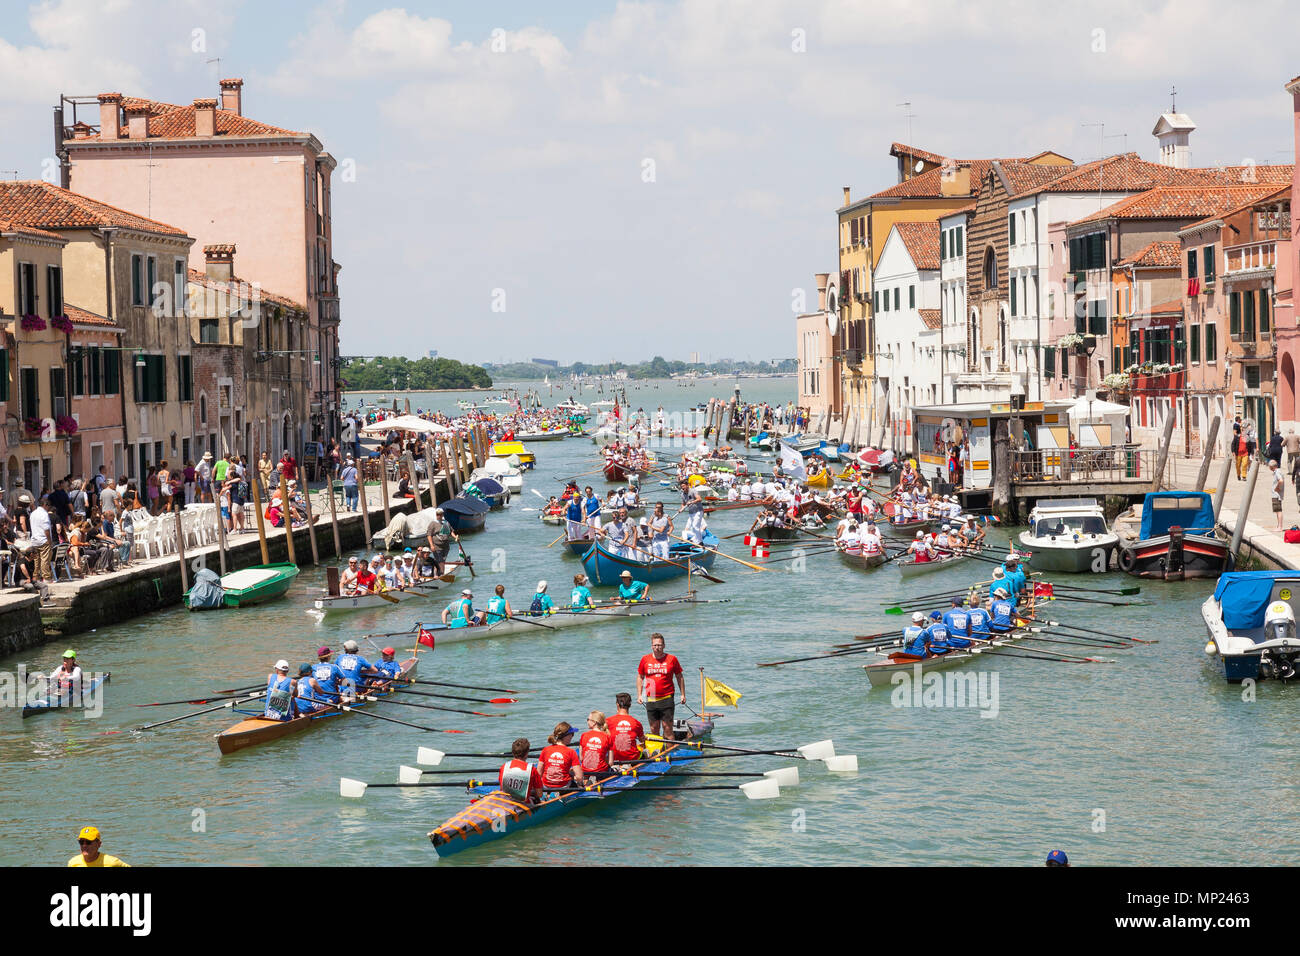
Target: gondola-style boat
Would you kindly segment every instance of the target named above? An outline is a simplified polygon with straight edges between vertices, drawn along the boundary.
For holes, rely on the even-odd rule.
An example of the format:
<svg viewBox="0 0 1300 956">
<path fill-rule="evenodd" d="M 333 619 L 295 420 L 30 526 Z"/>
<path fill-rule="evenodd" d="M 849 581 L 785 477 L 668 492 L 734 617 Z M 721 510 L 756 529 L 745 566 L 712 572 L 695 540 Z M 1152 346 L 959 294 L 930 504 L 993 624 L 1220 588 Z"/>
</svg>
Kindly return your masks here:
<svg viewBox="0 0 1300 956">
<path fill-rule="evenodd" d="M 796 526 L 782 525 L 752 526 L 749 533 L 766 541 L 787 540 L 794 540 L 800 537 L 802 529 Z"/>
<path fill-rule="evenodd" d="M 366 705 L 364 700 L 353 703 L 342 702 L 310 715 L 297 716 L 285 721 L 276 720 L 252 714 L 216 736 L 221 754 L 228 754 L 305 730 L 326 720 L 346 714 L 349 708 L 358 708 Z M 402 661 L 400 678 L 362 690 L 363 694 L 383 697 L 397 692 L 397 683 L 404 679 L 413 677 L 417 667 L 417 658 L 412 657 Z"/>
<path fill-rule="evenodd" d="M 560 792 L 545 796 L 540 803 L 533 805 L 520 803 L 494 786 L 479 786 L 469 790 L 474 796 L 470 805 L 427 834 L 438 855 L 444 857 L 499 839 L 523 829 L 548 822 L 579 807 L 633 790 L 645 783 L 666 775 L 699 758 L 701 751 L 669 742 L 652 758 L 630 765 L 630 772 L 609 775 L 586 789 Z M 692 719 L 673 735 L 679 740 L 691 740 L 709 736 L 714 726 L 711 720 Z"/>
<path fill-rule="evenodd" d="M 606 480 L 610 482 L 624 482 L 633 477 L 639 478 L 649 474 L 651 465 L 648 463 L 642 466 L 635 465 L 627 460 L 611 456 L 607 458 L 603 469 Z"/>
<path fill-rule="evenodd" d="M 288 563 L 273 564 L 252 566 L 220 577 L 221 607 L 245 607 L 265 602 L 284 595 L 300 572 L 296 565 Z M 192 589 L 183 596 L 186 606 L 193 610 L 209 609 L 216 605 L 198 601 L 191 602 Z"/>
<path fill-rule="evenodd" d="M 630 572 L 634 581 L 653 583 L 672 579 L 686 574 L 689 566 L 693 573 L 696 569 L 708 572 L 713 566 L 719 541 L 711 532 L 706 532 L 703 546 L 680 542 L 673 543 L 669 550 L 669 561 L 649 557 L 629 558 L 617 555 L 606 549 L 600 541 L 594 542 L 582 555 L 583 564 L 589 578 L 594 584 L 604 586 L 618 586 L 623 570 Z"/>
<path fill-rule="evenodd" d="M 971 552 L 960 553 L 941 554 L 928 561 L 918 562 L 913 558 L 900 559 L 897 563 L 900 573 L 905 581 L 918 576 L 950 568 L 963 564 L 971 558 Z"/>
<path fill-rule="evenodd" d="M 1120 544 L 1117 556 L 1119 569 L 1136 576 L 1169 580 L 1215 577 L 1232 570 L 1235 562 L 1228 541 L 1217 536 L 1212 501 L 1208 493 L 1184 491 L 1147 492 L 1144 500 L 1138 541 Z"/>
<path fill-rule="evenodd" d="M 928 530 L 935 524 L 933 519 L 919 519 L 897 522 L 890 518 L 889 520 L 876 522 L 885 533 L 912 538 L 917 530 L 923 531 Z"/>
<path fill-rule="evenodd" d="M 349 595 L 339 593 L 336 568 L 327 568 L 327 589 L 313 601 L 313 609 L 323 613 L 360 610 L 388 607 L 417 598 L 428 598 L 435 592 L 453 584 L 461 565 L 457 562 L 445 565 L 445 572 L 442 576 L 417 583 L 402 590 L 389 590 L 384 592 Z"/>
<path fill-rule="evenodd" d="M 110 678 L 110 673 L 106 672 L 83 682 L 80 693 L 72 692 L 39 698 L 23 705 L 21 715 L 22 719 L 48 712 L 54 710 L 80 707 L 86 699 L 93 696 Z"/>
</svg>

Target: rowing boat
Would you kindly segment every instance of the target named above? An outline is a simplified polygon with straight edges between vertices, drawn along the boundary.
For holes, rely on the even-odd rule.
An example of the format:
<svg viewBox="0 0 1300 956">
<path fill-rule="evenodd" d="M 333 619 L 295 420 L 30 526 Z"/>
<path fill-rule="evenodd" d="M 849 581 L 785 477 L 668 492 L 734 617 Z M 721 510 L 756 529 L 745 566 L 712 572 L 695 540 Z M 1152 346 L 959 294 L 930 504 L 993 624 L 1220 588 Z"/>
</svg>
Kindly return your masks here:
<svg viewBox="0 0 1300 956">
<path fill-rule="evenodd" d="M 448 564 L 446 573 L 440 577 L 422 581 L 403 590 L 390 590 L 379 593 L 369 593 L 350 595 L 330 595 L 326 592 L 313 601 L 313 609 L 324 613 L 342 611 L 362 610 L 389 606 L 414 598 L 430 596 L 434 592 L 454 583 L 461 564 Z"/>
<path fill-rule="evenodd" d="M 528 441 L 536 442 L 561 440 L 569 436 L 570 432 L 567 428 L 560 428 L 545 431 L 517 432 L 515 436 L 517 440 L 521 442 Z"/>
<path fill-rule="evenodd" d="M 302 731 L 324 720 L 346 713 L 341 704 L 336 704 L 313 714 L 297 716 L 285 721 L 270 719 L 263 716 L 251 715 L 216 736 L 220 752 L 227 754 Z M 365 695 L 387 696 L 398 691 L 392 680 L 364 690 Z M 401 676 L 395 680 L 413 677 L 417 667 L 417 658 L 412 657 L 402 662 Z M 346 704 L 350 707 L 365 707 L 365 701 Z"/>
<path fill-rule="evenodd" d="M 549 822 L 579 807 L 636 789 L 643 783 L 665 776 L 699 758 L 701 751 L 673 743 L 664 746 L 654 758 L 628 765 L 626 773 L 608 776 L 582 790 L 568 791 L 545 797 L 536 805 L 521 804 L 494 786 L 477 786 L 468 791 L 475 796 L 470 805 L 427 834 L 440 858 L 488 843 L 527 828 Z M 710 720 L 693 719 L 687 722 L 688 729 L 678 739 L 693 740 L 710 736 L 714 726 Z"/>
<path fill-rule="evenodd" d="M 917 675 L 971 661 L 991 649 L 1012 644 L 1029 636 L 1032 632 L 1026 627 L 996 637 L 965 650 L 954 650 L 943 654 L 925 658 L 918 658 L 895 651 L 877 661 L 862 665 L 872 686 L 890 686 L 894 681 L 894 675 L 900 673 Z"/>
<path fill-rule="evenodd" d="M 925 574 L 952 567 L 970 560 L 971 553 L 954 554 L 938 556 L 928 561 L 918 562 L 913 558 L 904 559 L 897 562 L 901 574 L 904 580 Z"/>
<path fill-rule="evenodd" d="M 897 522 L 891 519 L 879 524 L 887 533 L 897 536 L 911 536 L 918 530 L 922 531 L 929 530 L 934 523 L 933 519 L 919 519 Z"/>
<path fill-rule="evenodd" d="M 24 705 L 21 715 L 23 719 L 53 710 L 62 709 L 77 706 L 88 697 L 92 697 L 105 683 L 109 682 L 110 673 L 106 672 L 84 683 L 79 702 L 74 703 L 75 697 L 72 693 L 58 695 L 52 698 L 48 697 L 38 699 Z"/>
<path fill-rule="evenodd" d="M 584 569 L 594 584 L 604 586 L 620 585 L 622 571 L 629 571 L 634 581 L 650 584 L 672 579 L 687 573 L 688 569 L 709 572 L 716 558 L 717 539 L 708 532 L 703 546 L 686 543 L 671 544 L 668 561 L 655 558 L 631 558 L 612 553 L 598 540 L 582 554 Z"/>
<path fill-rule="evenodd" d="M 846 564 L 858 570 L 873 570 L 883 565 L 887 559 L 886 554 L 882 551 L 871 554 L 864 554 L 861 548 L 848 549 L 837 546 L 836 551 L 839 558 Z"/>
<path fill-rule="evenodd" d="M 824 470 L 816 474 L 808 476 L 804 482 L 809 488 L 828 489 L 832 486 L 832 476 L 829 470 Z"/>
<path fill-rule="evenodd" d="M 528 612 L 516 612 L 513 618 L 503 619 L 491 624 L 454 628 L 444 625 L 425 626 L 425 630 L 433 633 L 437 644 L 521 635 L 539 635 L 545 632 L 595 624 L 605 620 L 650 616 L 687 608 L 707 602 L 691 598 L 677 598 L 645 603 L 597 605 L 594 610 L 578 611 L 559 606 L 547 614 L 533 615 Z"/>
<path fill-rule="evenodd" d="M 222 607 L 245 607 L 274 599 L 286 593 L 299 573 L 299 569 L 295 564 L 280 563 L 264 565 L 257 565 L 227 574 L 219 578 L 222 591 Z M 205 609 L 201 604 L 190 605 L 190 591 L 185 593 L 185 603 L 192 610 Z"/>
</svg>

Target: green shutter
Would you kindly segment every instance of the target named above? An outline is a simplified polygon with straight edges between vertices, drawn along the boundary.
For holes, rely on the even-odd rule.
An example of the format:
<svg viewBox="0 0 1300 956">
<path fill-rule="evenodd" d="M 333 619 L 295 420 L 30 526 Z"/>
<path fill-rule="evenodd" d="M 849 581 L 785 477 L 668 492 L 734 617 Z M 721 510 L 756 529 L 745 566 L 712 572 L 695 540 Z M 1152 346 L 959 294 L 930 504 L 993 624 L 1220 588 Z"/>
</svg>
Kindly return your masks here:
<svg viewBox="0 0 1300 956">
<path fill-rule="evenodd" d="M 86 351 L 89 368 L 89 395 L 103 395 L 101 371 L 101 349 L 97 346 L 91 346 Z"/>
<path fill-rule="evenodd" d="M 1217 360 L 1217 325 L 1208 322 L 1205 327 L 1205 362 L 1213 362 Z"/>
<path fill-rule="evenodd" d="M 963 254 L 963 227 L 958 225 L 956 232 L 956 252 L 959 256 Z"/>
<path fill-rule="evenodd" d="M 1187 251 L 1187 274 L 1188 278 L 1196 278 L 1198 274 L 1197 269 L 1197 257 L 1195 249 Z"/>
<path fill-rule="evenodd" d="M 1189 331 L 1190 359 L 1191 363 L 1200 363 L 1200 357 L 1201 325 L 1192 325 Z"/>
<path fill-rule="evenodd" d="M 1256 337 L 1255 330 L 1255 292 L 1251 290 L 1243 294 L 1244 306 L 1242 317 L 1242 339 L 1246 341 L 1254 341 Z"/>
<path fill-rule="evenodd" d="M 1010 213 L 1008 217 L 1009 227 L 1009 245 L 1016 245 L 1015 215 L 1014 213 Z"/>
<path fill-rule="evenodd" d="M 1234 291 L 1229 295 L 1230 317 L 1230 335 L 1235 337 L 1240 335 L 1241 327 L 1240 300 L 1240 293 Z"/>
<path fill-rule="evenodd" d="M 1270 312 L 1269 293 L 1267 289 L 1259 289 L 1259 333 L 1266 334 L 1270 332 Z"/>
<path fill-rule="evenodd" d="M 1045 378 L 1050 379 L 1055 378 L 1055 359 L 1056 353 L 1054 348 L 1045 348 L 1043 351 L 1043 372 Z"/>
<path fill-rule="evenodd" d="M 913 309 L 916 307 L 915 298 L 915 286 L 911 285 L 909 288 L 909 308 Z"/>
<path fill-rule="evenodd" d="M 1203 248 L 1203 271 L 1206 284 L 1214 282 L 1216 275 L 1216 254 L 1214 245 L 1209 245 Z M 1190 253 L 1190 263 L 1194 263 L 1194 253 Z"/>
<path fill-rule="evenodd" d="M 120 392 L 120 352 L 112 350 L 104 350 L 102 354 L 103 368 L 103 385 L 102 394 L 112 395 Z M 94 374 L 98 377 L 98 362 Z"/>
</svg>

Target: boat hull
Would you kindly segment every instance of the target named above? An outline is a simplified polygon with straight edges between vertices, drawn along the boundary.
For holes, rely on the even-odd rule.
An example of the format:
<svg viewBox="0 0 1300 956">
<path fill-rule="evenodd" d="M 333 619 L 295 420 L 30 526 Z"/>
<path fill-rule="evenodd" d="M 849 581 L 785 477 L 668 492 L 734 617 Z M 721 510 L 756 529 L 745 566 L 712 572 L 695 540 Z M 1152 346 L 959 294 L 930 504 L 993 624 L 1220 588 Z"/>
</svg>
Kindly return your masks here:
<svg viewBox="0 0 1300 956">
<path fill-rule="evenodd" d="M 1119 543 L 1115 535 L 1100 536 L 1075 543 L 1056 542 L 1023 531 L 1019 536 L 1020 545 L 1033 555 L 1027 562 L 1034 570 L 1052 571 L 1063 573 L 1105 573 L 1109 571 L 1113 552 Z"/>
<path fill-rule="evenodd" d="M 880 567 L 886 562 L 887 558 L 883 551 L 875 554 L 865 554 L 860 550 L 851 550 L 837 549 L 837 555 L 843 563 L 857 570 L 870 571 Z"/>
<path fill-rule="evenodd" d="M 951 651 L 945 654 L 922 659 L 898 659 L 904 656 L 898 653 L 882 660 L 862 665 L 872 687 L 893 685 L 896 673 L 914 676 L 964 663 L 972 663 L 991 648 L 1012 644 L 1029 635 L 1028 629 L 997 636 L 994 640 L 981 646 L 967 650 Z"/>
<path fill-rule="evenodd" d="M 323 613 L 362 610 L 395 606 L 394 602 L 387 600 L 378 594 L 371 594 L 323 596 L 314 600 L 312 608 Z M 399 603 L 422 597 L 428 597 L 434 592 L 454 583 L 459 566 L 458 565 L 436 580 L 422 582 L 404 590 L 393 590 L 384 593 Z"/>
<path fill-rule="evenodd" d="M 630 559 L 612 554 L 598 542 L 583 553 L 582 560 L 587 574 L 593 583 L 602 586 L 614 586 L 619 585 L 622 571 L 629 571 L 634 581 L 651 584 L 686 575 L 688 567 L 710 571 L 717 556 L 712 550 L 685 544 L 674 544 L 670 549 L 670 561 Z"/>
<path fill-rule="evenodd" d="M 900 559 L 897 563 L 900 573 L 905 581 L 916 577 L 961 565 L 969 561 L 970 555 L 964 554 L 937 558 L 933 560 L 919 563 L 909 559 Z"/>
<path fill-rule="evenodd" d="M 1199 578 L 1216 578 L 1221 574 L 1232 569 L 1233 563 L 1227 542 L 1215 537 L 1196 535 L 1183 535 L 1180 544 L 1173 535 L 1163 535 L 1135 542 L 1132 546 L 1121 548 L 1117 560 L 1121 569 L 1137 577 L 1171 580 Z"/>
<path fill-rule="evenodd" d="M 74 705 L 72 695 L 65 697 L 61 695 L 53 698 L 47 697 L 24 705 L 21 715 L 23 719 L 56 710 L 72 708 Z M 109 682 L 111 674 L 107 672 L 84 684 L 81 694 L 82 700 L 95 693 L 105 684 Z"/>
<path fill-rule="evenodd" d="M 541 803 L 531 806 L 519 803 L 496 788 L 480 787 L 470 792 L 480 794 L 479 798 L 427 835 L 440 858 L 489 843 L 525 829 L 547 823 L 576 809 L 634 789 L 647 780 L 654 780 L 688 764 L 701 755 L 698 751 L 670 743 L 660 754 L 672 758 L 648 760 L 632 765 L 636 775 L 614 775 L 601 784 L 599 789 L 571 792 L 543 799 Z M 714 727 L 711 721 L 691 720 L 689 739 L 699 739 L 708 736 Z"/>
<path fill-rule="evenodd" d="M 891 520 L 879 524 L 886 534 L 890 534 L 897 537 L 913 537 L 916 531 L 925 531 L 930 529 L 935 521 L 928 519 L 922 519 L 897 523 Z"/>
</svg>

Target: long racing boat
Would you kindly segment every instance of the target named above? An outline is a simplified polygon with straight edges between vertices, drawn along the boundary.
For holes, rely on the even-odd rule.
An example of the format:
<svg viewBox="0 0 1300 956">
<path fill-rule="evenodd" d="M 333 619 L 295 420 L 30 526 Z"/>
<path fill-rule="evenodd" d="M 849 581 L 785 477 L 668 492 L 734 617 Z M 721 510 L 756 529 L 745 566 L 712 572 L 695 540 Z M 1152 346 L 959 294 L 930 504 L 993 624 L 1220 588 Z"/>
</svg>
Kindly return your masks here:
<svg viewBox="0 0 1300 956">
<path fill-rule="evenodd" d="M 919 658 L 896 651 L 886 655 L 881 654 L 881 659 L 862 666 L 872 686 L 892 686 L 894 674 L 901 673 L 921 674 L 975 660 L 981 654 L 993 648 L 1010 645 L 1033 634 L 1030 628 L 1020 628 L 1016 630 L 994 636 L 991 640 L 979 643 L 968 649 L 955 650 L 925 658 Z"/>
</svg>

